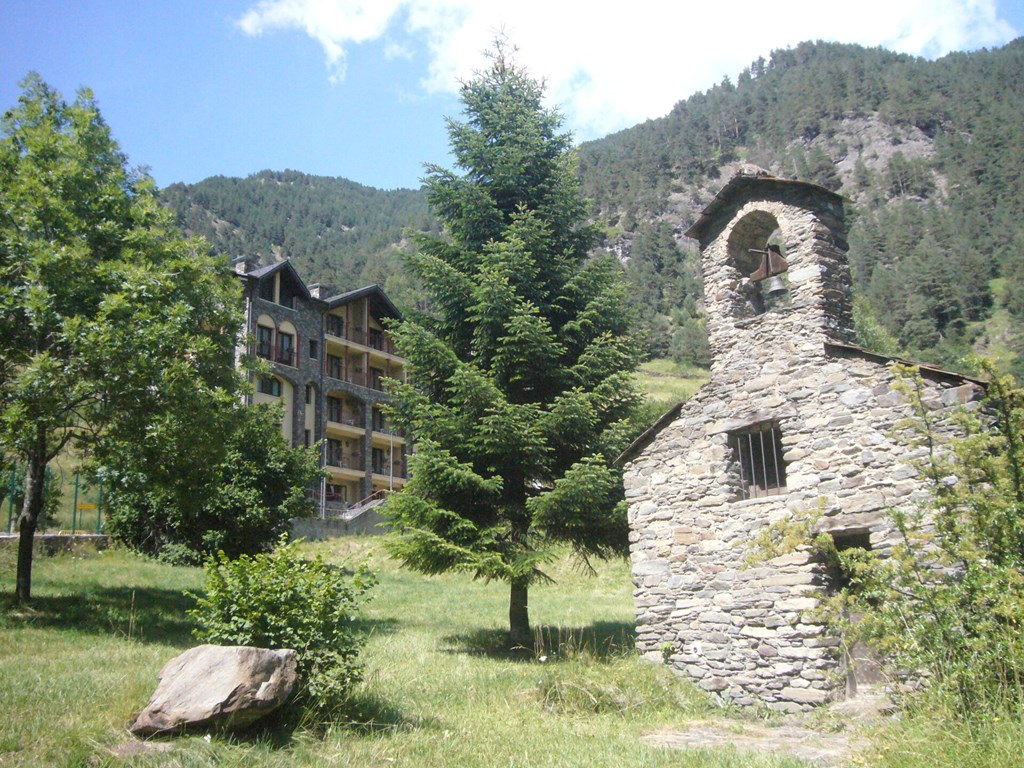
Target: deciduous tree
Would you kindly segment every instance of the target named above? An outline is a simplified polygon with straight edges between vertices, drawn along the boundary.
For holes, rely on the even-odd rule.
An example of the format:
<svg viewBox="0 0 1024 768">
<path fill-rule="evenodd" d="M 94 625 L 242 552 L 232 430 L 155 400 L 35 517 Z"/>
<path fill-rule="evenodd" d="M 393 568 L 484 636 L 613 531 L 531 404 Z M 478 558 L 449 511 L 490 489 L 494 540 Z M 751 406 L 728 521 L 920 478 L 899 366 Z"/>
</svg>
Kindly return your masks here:
<svg viewBox="0 0 1024 768">
<path fill-rule="evenodd" d="M 68 104 L 35 74 L 24 79 L 18 105 L 6 112 L 0 125 L 0 354 L 0 443 L 25 467 L 24 500 L 18 520 L 19 542 L 16 596 L 22 603 L 30 598 L 33 537 L 42 511 L 44 475 L 47 463 L 68 446 L 87 454 L 115 427 L 118 434 L 153 440 L 176 440 L 167 408 L 185 406 L 197 421 L 234 403 L 238 380 L 231 361 L 239 320 L 238 287 L 228 276 L 228 269 L 205 256 L 205 243 L 181 238 L 170 215 L 156 202 L 154 185 L 146 175 L 131 171 L 88 89 Z M 204 461 L 218 440 L 211 439 L 178 446 L 196 462 Z"/>
</svg>

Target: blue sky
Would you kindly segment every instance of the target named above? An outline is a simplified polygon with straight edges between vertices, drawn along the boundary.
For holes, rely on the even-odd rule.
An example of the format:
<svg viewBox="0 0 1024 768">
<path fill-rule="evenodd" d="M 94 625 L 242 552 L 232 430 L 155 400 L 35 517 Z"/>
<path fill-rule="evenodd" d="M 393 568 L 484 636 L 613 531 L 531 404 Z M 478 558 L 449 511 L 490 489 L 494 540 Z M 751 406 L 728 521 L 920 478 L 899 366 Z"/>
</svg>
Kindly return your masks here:
<svg viewBox="0 0 1024 768">
<path fill-rule="evenodd" d="M 32 69 L 70 99 L 81 85 L 92 88 L 103 114 L 133 164 L 147 166 L 160 187 L 177 181 L 194 182 L 212 175 L 244 176 L 266 168 L 338 176 L 381 188 L 417 187 L 424 162 L 449 163 L 444 116 L 458 116 L 457 83 L 482 65 L 481 54 L 498 29 L 505 30 L 532 74 L 547 79 L 549 96 L 579 140 L 593 139 L 667 113 L 675 102 L 738 72 L 759 56 L 810 38 L 876 45 L 933 58 L 949 51 L 999 46 L 1024 33 L 1024 0 L 861 0 L 856 4 L 829 4 L 814 0 L 740 0 L 717 4 L 639 0 L 605 7 L 573 0 L 321 0 L 104 0 L 0 0 L 0 109 L 16 103 L 21 78 Z"/>
</svg>

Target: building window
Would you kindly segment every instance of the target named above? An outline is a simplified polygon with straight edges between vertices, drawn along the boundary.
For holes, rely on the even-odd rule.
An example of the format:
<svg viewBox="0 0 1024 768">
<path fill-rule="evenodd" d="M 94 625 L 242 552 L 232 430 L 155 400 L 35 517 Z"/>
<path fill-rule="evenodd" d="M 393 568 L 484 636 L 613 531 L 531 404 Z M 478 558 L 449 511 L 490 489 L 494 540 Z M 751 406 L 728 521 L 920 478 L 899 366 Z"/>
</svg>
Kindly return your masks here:
<svg viewBox="0 0 1024 768">
<path fill-rule="evenodd" d="M 387 425 L 385 417 L 381 410 L 377 408 L 373 408 L 372 413 L 372 429 L 375 431 L 382 432 L 386 431 Z"/>
<path fill-rule="evenodd" d="M 275 397 L 281 397 L 282 393 L 281 381 L 273 377 L 261 377 L 258 382 L 258 391 L 263 394 L 269 395 Z"/>
<path fill-rule="evenodd" d="M 746 499 L 782 494 L 786 488 L 786 476 L 781 439 L 781 432 L 777 423 L 765 422 L 741 431 L 729 433 L 729 444 L 732 451 L 732 459 L 738 469 L 740 484 L 739 498 Z"/>
<path fill-rule="evenodd" d="M 266 359 L 273 359 L 273 341 L 274 329 L 263 326 L 257 326 L 257 356 Z"/>
<path fill-rule="evenodd" d="M 340 338 L 344 336 L 344 318 L 329 313 L 326 317 L 326 332 L 329 334 Z"/>
<path fill-rule="evenodd" d="M 334 355 L 328 354 L 326 359 L 327 365 L 327 375 L 336 379 L 342 379 L 343 371 L 342 359 L 339 357 Z"/>
<path fill-rule="evenodd" d="M 315 396 L 315 387 L 311 384 L 307 384 L 305 388 L 305 404 L 310 405 L 314 404 Z"/>
<path fill-rule="evenodd" d="M 341 467 L 343 466 L 342 451 L 342 445 L 340 440 L 329 438 L 327 442 L 327 453 L 326 462 L 328 465 Z"/>
<path fill-rule="evenodd" d="M 336 397 L 328 396 L 327 400 L 328 420 L 333 422 L 342 423 L 342 400 Z"/>
<path fill-rule="evenodd" d="M 309 429 L 304 429 L 304 444 L 308 449 L 312 444 L 312 431 Z"/>
<path fill-rule="evenodd" d="M 310 339 L 309 342 L 309 357 L 312 359 L 318 359 L 319 355 L 318 340 Z"/>
<path fill-rule="evenodd" d="M 290 366 L 295 366 L 294 356 L 295 352 L 294 336 L 290 334 L 279 332 L 278 337 L 276 362 Z"/>
<path fill-rule="evenodd" d="M 372 471 L 377 474 L 388 474 L 387 464 L 384 450 L 379 448 L 373 448 L 371 456 L 372 467 Z"/>
<path fill-rule="evenodd" d="M 259 286 L 259 298 L 270 302 L 274 302 L 274 277 L 271 276 L 260 281 Z"/>
<path fill-rule="evenodd" d="M 384 391 L 384 385 L 383 380 L 386 373 L 381 369 L 370 367 L 370 388 L 380 391 Z"/>
</svg>

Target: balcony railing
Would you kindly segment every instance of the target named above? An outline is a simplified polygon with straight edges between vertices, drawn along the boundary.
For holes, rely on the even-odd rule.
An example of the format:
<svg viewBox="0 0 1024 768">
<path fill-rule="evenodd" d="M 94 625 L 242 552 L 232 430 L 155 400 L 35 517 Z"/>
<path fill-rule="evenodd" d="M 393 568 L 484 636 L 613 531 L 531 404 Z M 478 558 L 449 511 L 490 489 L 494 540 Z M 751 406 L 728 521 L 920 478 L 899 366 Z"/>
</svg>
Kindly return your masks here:
<svg viewBox="0 0 1024 768">
<path fill-rule="evenodd" d="M 359 415 L 350 412 L 342 411 L 330 411 L 327 418 L 331 422 L 346 425 L 363 429 L 365 428 L 365 418 Z"/>
<path fill-rule="evenodd" d="M 394 354 L 394 346 L 392 340 L 382 331 L 372 329 L 368 332 L 360 328 L 349 328 L 346 332 L 343 322 L 334 322 L 328 321 L 326 328 L 326 333 L 332 336 L 366 346 L 388 354 Z"/>
<path fill-rule="evenodd" d="M 373 473 L 388 476 L 392 476 L 392 471 L 390 470 L 386 461 L 382 462 L 374 462 L 372 466 Z M 397 478 L 406 479 L 405 467 L 403 462 L 397 460 L 393 462 L 393 477 Z"/>
<path fill-rule="evenodd" d="M 345 452 L 333 452 L 329 451 L 326 460 L 328 465 L 335 467 L 359 470 L 363 470 L 362 455 L 357 452 L 343 453 Z"/>
<path fill-rule="evenodd" d="M 275 362 L 292 367 L 296 367 L 295 358 L 295 352 L 294 348 L 284 348 L 278 347 L 274 357 Z"/>
<path fill-rule="evenodd" d="M 257 343 L 256 352 L 257 356 L 264 359 L 273 360 L 275 355 L 273 355 L 274 349 L 273 344 L 268 341 Z"/>
</svg>

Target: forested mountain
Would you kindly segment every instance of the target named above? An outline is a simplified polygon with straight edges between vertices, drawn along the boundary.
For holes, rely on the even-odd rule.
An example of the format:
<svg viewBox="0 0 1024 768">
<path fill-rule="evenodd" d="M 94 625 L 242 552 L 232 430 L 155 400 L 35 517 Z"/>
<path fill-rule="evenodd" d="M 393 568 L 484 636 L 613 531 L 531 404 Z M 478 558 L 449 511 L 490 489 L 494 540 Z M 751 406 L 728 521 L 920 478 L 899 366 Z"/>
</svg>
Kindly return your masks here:
<svg viewBox="0 0 1024 768">
<path fill-rule="evenodd" d="M 648 282 L 643 306 L 657 303 L 659 269 L 646 247 L 638 253 L 636 245 L 687 228 L 740 162 L 753 162 L 779 175 L 813 181 L 850 197 L 850 242 L 861 327 L 874 341 L 911 356 L 960 368 L 970 348 L 999 357 L 1002 364 L 1021 372 L 1024 313 L 1024 69 L 1024 38 L 997 50 L 952 54 L 934 62 L 852 45 L 805 43 L 756 61 L 737 77 L 678 103 L 668 115 L 580 147 L 580 167 L 586 193 L 594 199 L 598 217 L 610 223 L 609 246 L 633 256 L 627 269 L 640 283 Z M 680 303 L 673 292 L 660 298 L 661 317 L 648 316 L 656 338 L 664 339 L 669 310 Z M 674 268 L 661 282 L 677 286 L 680 255 L 656 248 L 658 261 Z M 692 316 L 676 311 L 675 324 L 684 328 Z"/>
<path fill-rule="evenodd" d="M 424 195 L 417 190 L 380 190 L 340 178 L 311 176 L 295 171 L 276 172 L 266 170 L 243 179 L 215 176 L 192 185 L 174 184 L 161 191 L 161 198 L 178 213 L 180 225 L 190 233 L 204 236 L 218 253 L 233 256 L 256 256 L 263 264 L 284 257 L 292 259 L 307 283 L 321 282 L 345 290 L 374 282 L 385 285 L 391 277 L 391 291 L 401 295 L 405 291 L 398 253 L 405 246 L 406 231 L 437 231 L 437 224 L 428 209 Z"/>
<path fill-rule="evenodd" d="M 971 349 L 996 356 L 1004 367 L 1024 371 L 1024 38 L 997 50 L 952 54 L 934 62 L 876 49 L 828 43 L 805 43 L 758 59 L 736 77 L 679 102 L 669 115 L 580 146 L 579 165 L 584 189 L 607 232 L 605 246 L 622 256 L 653 351 L 699 362 L 705 358 L 695 246 L 680 236 L 740 163 L 755 163 L 778 175 L 809 180 L 838 191 L 850 198 L 850 255 L 858 298 L 858 320 L 867 342 L 912 357 L 962 369 L 963 355 Z M 346 181 L 266 171 L 246 179 L 213 178 L 192 186 L 174 185 L 163 192 L 187 228 L 204 235 L 224 254 L 292 257 L 310 278 L 348 287 L 367 281 L 382 282 L 399 267 L 394 251 L 404 229 L 425 230 L 435 226 L 418 191 L 381 192 Z M 398 274 L 390 281 L 408 302 L 416 293 Z"/>
</svg>

